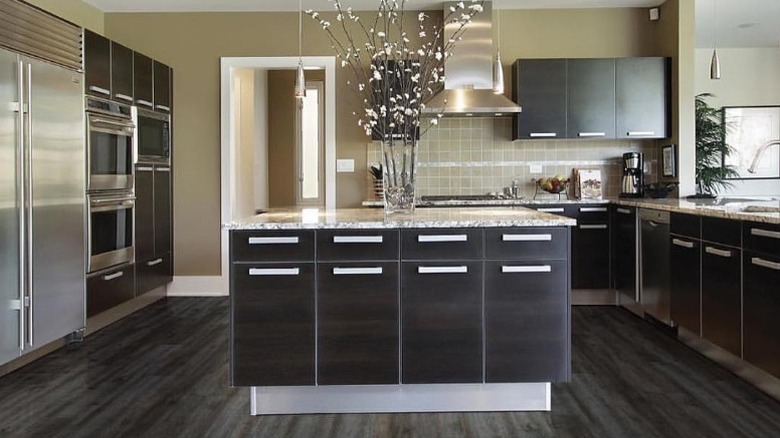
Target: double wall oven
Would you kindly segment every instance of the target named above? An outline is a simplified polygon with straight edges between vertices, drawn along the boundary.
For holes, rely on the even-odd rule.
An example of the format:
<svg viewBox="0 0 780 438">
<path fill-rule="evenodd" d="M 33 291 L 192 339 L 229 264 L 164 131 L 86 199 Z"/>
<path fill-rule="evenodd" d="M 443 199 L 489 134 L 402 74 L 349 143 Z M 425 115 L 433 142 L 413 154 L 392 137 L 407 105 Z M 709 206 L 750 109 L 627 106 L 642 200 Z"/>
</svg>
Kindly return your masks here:
<svg viewBox="0 0 780 438">
<path fill-rule="evenodd" d="M 133 193 L 134 181 L 134 163 L 136 159 L 136 124 L 134 120 L 132 107 L 119 103 L 92 97 L 86 97 L 87 143 L 87 166 L 88 172 L 87 197 L 89 208 L 87 226 L 88 252 L 88 272 L 94 272 L 114 266 L 130 263 L 134 260 L 134 216 L 135 198 Z"/>
</svg>

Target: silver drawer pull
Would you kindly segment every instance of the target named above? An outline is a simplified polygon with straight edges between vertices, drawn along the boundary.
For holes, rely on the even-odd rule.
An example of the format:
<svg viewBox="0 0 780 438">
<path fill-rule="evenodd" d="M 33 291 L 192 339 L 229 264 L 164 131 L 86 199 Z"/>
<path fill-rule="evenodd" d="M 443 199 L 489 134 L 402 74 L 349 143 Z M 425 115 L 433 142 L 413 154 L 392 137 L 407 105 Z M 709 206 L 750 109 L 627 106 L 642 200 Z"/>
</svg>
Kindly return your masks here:
<svg viewBox="0 0 780 438">
<path fill-rule="evenodd" d="M 608 225 L 604 224 L 597 224 L 593 225 L 579 225 L 579 228 L 583 230 L 599 230 L 608 229 Z"/>
<path fill-rule="evenodd" d="M 137 99 L 136 102 L 137 103 L 148 107 L 153 109 L 154 107 L 154 105 L 150 102 L 145 100 L 139 99 Z"/>
<path fill-rule="evenodd" d="M 168 111 L 169 113 L 170 109 L 168 106 L 161 105 L 156 105 L 156 108 L 160 110 Z"/>
<path fill-rule="evenodd" d="M 155 170 L 159 172 L 170 172 L 170 167 L 157 167 Z"/>
<path fill-rule="evenodd" d="M 632 211 L 628 209 L 618 208 L 615 210 L 619 213 L 624 214 L 631 214 L 632 212 Z"/>
<path fill-rule="evenodd" d="M 300 268 L 252 268 L 248 270 L 250 276 L 296 276 L 300 274 Z"/>
<path fill-rule="evenodd" d="M 130 96 L 124 94 L 118 93 L 116 93 L 115 96 L 118 99 L 123 100 L 129 102 L 133 102 L 133 98 Z"/>
<path fill-rule="evenodd" d="M 110 281 L 121 277 L 124 276 L 124 271 L 120 271 L 115 273 L 103 276 L 103 280 L 106 281 Z"/>
<path fill-rule="evenodd" d="M 652 131 L 631 131 L 627 132 L 627 135 L 631 137 L 634 136 L 654 136 L 656 132 Z"/>
<path fill-rule="evenodd" d="M 557 137 L 557 133 L 551 132 L 533 132 L 528 135 L 532 138 L 548 138 Z"/>
<path fill-rule="evenodd" d="M 751 234 L 757 236 L 762 237 L 766 237 L 776 239 L 780 239 L 780 232 L 767 230 L 756 228 L 751 228 Z"/>
<path fill-rule="evenodd" d="M 696 245 L 692 242 L 686 241 L 679 239 L 675 238 L 673 239 L 672 240 L 672 244 L 678 246 L 691 249 Z"/>
<path fill-rule="evenodd" d="M 155 169 L 152 167 L 145 167 L 147 166 L 141 167 L 140 166 L 135 169 L 138 171 L 152 171 Z"/>
<path fill-rule="evenodd" d="M 780 271 L 780 263 L 771 262 L 760 258 L 754 257 L 751 259 L 751 263 L 755 265 L 771 269 L 778 271 Z"/>
<path fill-rule="evenodd" d="M 602 137 L 606 136 L 606 132 L 581 132 L 577 135 L 580 137 Z"/>
<path fill-rule="evenodd" d="M 585 208 L 580 208 L 579 211 L 585 213 L 594 213 L 599 212 L 604 213 L 608 212 L 606 207 L 583 207 Z"/>
<path fill-rule="evenodd" d="M 252 237 L 248 238 L 248 244 L 252 245 L 275 244 L 299 244 L 299 237 L 295 237 Z"/>
<path fill-rule="evenodd" d="M 96 86 L 93 85 L 89 87 L 89 90 L 101 94 L 110 96 L 110 94 L 111 94 L 109 90 Z"/>
<path fill-rule="evenodd" d="M 539 266 L 502 266 L 501 271 L 503 273 L 542 273 L 551 272 L 551 265 L 541 265 Z"/>
<path fill-rule="evenodd" d="M 333 268 L 333 274 L 336 275 L 380 275 L 384 272 L 382 267 L 368 267 L 366 268 Z"/>
<path fill-rule="evenodd" d="M 468 266 L 420 266 L 418 269 L 418 274 L 453 274 L 468 273 Z"/>
<path fill-rule="evenodd" d="M 147 262 L 147 266 L 154 266 L 162 263 L 163 261 L 163 259 L 162 258 L 158 258 L 158 259 Z"/>
<path fill-rule="evenodd" d="M 708 246 L 704 249 L 706 253 L 722 257 L 724 257 L 728 258 L 732 257 L 732 251 L 728 250 L 722 250 L 712 247 Z"/>
<path fill-rule="evenodd" d="M 564 208 L 537 208 L 537 211 L 541 212 L 552 213 L 562 213 L 564 212 Z"/>
<path fill-rule="evenodd" d="M 383 236 L 333 236 L 333 243 L 383 243 Z"/>
<path fill-rule="evenodd" d="M 513 242 L 541 241 L 552 241 L 552 234 L 502 234 L 502 241 Z"/>
<path fill-rule="evenodd" d="M 456 235 L 418 235 L 418 242 L 425 243 L 430 243 L 453 242 L 464 242 L 468 241 L 468 236 L 465 234 L 460 234 Z"/>
</svg>

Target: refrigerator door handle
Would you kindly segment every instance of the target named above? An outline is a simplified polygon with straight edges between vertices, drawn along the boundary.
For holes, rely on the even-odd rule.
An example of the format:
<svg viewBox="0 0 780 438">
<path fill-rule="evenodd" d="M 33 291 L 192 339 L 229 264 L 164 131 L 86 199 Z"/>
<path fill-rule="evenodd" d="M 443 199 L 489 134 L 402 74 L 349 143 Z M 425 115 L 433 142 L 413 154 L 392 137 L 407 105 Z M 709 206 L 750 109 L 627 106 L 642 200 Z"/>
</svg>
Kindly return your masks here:
<svg viewBox="0 0 780 438">
<path fill-rule="evenodd" d="M 17 90 L 19 101 L 17 124 L 17 142 L 16 167 L 18 210 L 18 223 L 20 236 L 19 241 L 19 280 L 20 284 L 19 291 L 19 349 L 24 351 L 26 340 L 26 311 L 25 302 L 27 287 L 26 254 L 27 247 L 26 216 L 26 203 L 25 199 L 26 189 L 26 147 L 25 115 L 26 111 L 25 96 L 25 76 L 24 65 L 23 61 L 17 61 Z"/>
<path fill-rule="evenodd" d="M 26 62 L 25 71 L 25 95 L 27 103 L 27 119 L 25 136 L 27 141 L 26 156 L 27 160 L 26 164 L 26 202 L 25 200 L 26 209 L 25 213 L 26 219 L 26 251 L 27 293 L 29 306 L 28 321 L 28 346 L 34 346 L 34 299 L 33 276 L 33 253 L 32 249 L 33 245 L 32 237 L 33 215 L 32 152 L 32 117 L 33 113 L 32 100 L 32 65 Z"/>
</svg>

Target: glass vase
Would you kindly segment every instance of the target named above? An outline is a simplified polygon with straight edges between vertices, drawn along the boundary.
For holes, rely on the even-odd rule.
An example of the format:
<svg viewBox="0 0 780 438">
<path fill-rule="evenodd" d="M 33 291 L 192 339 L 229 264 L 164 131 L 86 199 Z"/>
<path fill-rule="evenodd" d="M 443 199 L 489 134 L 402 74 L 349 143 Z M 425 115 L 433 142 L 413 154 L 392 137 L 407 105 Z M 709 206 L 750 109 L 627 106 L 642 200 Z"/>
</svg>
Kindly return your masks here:
<svg viewBox="0 0 780 438">
<path fill-rule="evenodd" d="M 384 208 L 386 214 L 409 214 L 414 213 L 416 181 L 418 140 L 411 140 L 388 139 L 382 142 L 382 158 L 384 166 Z"/>
</svg>

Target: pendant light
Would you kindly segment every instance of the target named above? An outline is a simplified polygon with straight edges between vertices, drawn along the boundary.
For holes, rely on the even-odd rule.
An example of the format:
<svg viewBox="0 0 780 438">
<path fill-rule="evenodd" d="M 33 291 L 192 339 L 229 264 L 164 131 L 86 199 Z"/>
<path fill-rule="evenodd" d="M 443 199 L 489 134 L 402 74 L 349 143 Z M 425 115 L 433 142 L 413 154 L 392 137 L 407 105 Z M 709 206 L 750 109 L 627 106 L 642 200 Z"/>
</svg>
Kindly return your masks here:
<svg viewBox="0 0 780 438">
<path fill-rule="evenodd" d="M 503 69 L 501 61 L 500 52 L 500 11 L 496 8 L 497 20 L 497 53 L 495 62 L 494 66 L 493 85 L 493 94 L 504 94 L 504 80 Z"/>
<path fill-rule="evenodd" d="M 713 80 L 717 80 L 721 79 L 721 70 L 720 63 L 717 52 L 716 35 L 717 16 L 716 15 L 716 0 L 712 0 L 713 4 L 713 11 L 712 18 L 713 16 L 712 31 L 713 52 L 710 67 L 710 78 Z"/>
<path fill-rule="evenodd" d="M 299 20 L 298 27 L 298 47 L 299 61 L 296 73 L 296 78 L 294 94 L 296 99 L 301 99 L 305 97 L 305 80 L 302 59 L 302 7 L 301 0 L 298 1 L 298 16 Z"/>
</svg>

